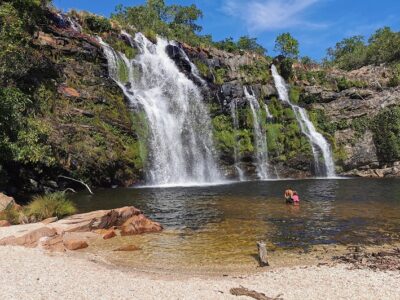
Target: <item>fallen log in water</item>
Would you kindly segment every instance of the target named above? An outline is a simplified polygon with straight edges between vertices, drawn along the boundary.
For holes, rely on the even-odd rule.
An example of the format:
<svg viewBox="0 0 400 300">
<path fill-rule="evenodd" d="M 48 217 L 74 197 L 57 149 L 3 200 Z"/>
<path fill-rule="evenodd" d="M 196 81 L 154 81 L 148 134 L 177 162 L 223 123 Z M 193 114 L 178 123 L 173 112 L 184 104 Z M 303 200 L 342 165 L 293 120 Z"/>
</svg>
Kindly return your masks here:
<svg viewBox="0 0 400 300">
<path fill-rule="evenodd" d="M 259 300 L 282 300 L 282 298 L 278 298 L 282 295 L 279 295 L 275 297 L 269 297 L 262 293 L 252 290 L 250 290 L 241 286 L 238 288 L 231 288 L 230 291 L 231 294 L 237 296 L 246 296 Z"/>
</svg>

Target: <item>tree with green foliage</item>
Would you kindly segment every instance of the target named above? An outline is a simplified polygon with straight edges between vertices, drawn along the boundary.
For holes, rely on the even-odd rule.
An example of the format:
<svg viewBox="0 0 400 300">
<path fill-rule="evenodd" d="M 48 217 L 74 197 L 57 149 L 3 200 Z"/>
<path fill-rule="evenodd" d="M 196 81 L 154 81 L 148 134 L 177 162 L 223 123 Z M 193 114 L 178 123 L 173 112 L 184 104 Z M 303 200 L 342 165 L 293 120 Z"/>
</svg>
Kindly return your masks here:
<svg viewBox="0 0 400 300">
<path fill-rule="evenodd" d="M 237 43 L 238 48 L 248 51 L 249 51 L 263 55 L 266 53 L 266 49 L 257 42 L 257 38 L 251 38 L 248 36 L 243 36 L 241 37 L 240 37 Z"/>
<path fill-rule="evenodd" d="M 290 33 L 284 33 L 282 34 L 281 34 L 276 38 L 275 43 L 274 51 L 279 52 L 279 53 L 287 58 L 295 59 L 298 57 L 299 53 L 299 43 L 295 38 L 294 39 Z"/>
<path fill-rule="evenodd" d="M 363 36 L 355 36 L 348 38 L 346 38 L 336 44 L 334 48 L 329 48 L 327 51 L 330 60 L 337 66 L 345 70 L 351 70 L 363 66 L 365 61 L 367 52 L 367 48 L 365 44 Z"/>
<path fill-rule="evenodd" d="M 400 61 L 400 32 L 393 32 L 389 27 L 385 27 L 377 30 L 368 40 L 369 44 L 367 52 L 367 59 L 368 63 L 378 64 L 385 63 L 389 63 L 393 61 Z"/>
<path fill-rule="evenodd" d="M 248 36 L 242 36 L 236 41 L 231 37 L 225 39 L 221 41 L 217 42 L 214 43 L 214 46 L 222 50 L 227 51 L 233 53 L 237 53 L 240 51 L 247 51 L 255 53 L 262 55 L 265 55 L 267 50 L 261 45 L 257 42 L 257 38 L 252 38 Z"/>
<path fill-rule="evenodd" d="M 117 6 L 116 13 L 111 16 L 124 25 L 131 25 L 138 31 L 140 31 L 153 38 L 156 34 L 169 38 L 197 45 L 204 43 L 211 43 L 211 38 L 208 36 L 202 36 L 198 35 L 202 27 L 196 23 L 203 15 L 201 11 L 194 4 L 189 6 L 173 5 L 167 6 L 163 0 L 147 0 L 144 5 L 129 7 Z"/>
<path fill-rule="evenodd" d="M 328 55 L 327 60 L 328 63 L 344 70 L 353 70 L 369 64 L 380 64 L 385 63 L 392 64 L 400 61 L 400 32 L 394 32 L 388 27 L 384 27 L 379 29 L 368 39 L 368 43 L 365 42 L 365 38 L 362 36 L 355 36 L 348 38 L 346 38 L 336 44 L 334 48 L 330 48 L 326 51 Z"/>
</svg>

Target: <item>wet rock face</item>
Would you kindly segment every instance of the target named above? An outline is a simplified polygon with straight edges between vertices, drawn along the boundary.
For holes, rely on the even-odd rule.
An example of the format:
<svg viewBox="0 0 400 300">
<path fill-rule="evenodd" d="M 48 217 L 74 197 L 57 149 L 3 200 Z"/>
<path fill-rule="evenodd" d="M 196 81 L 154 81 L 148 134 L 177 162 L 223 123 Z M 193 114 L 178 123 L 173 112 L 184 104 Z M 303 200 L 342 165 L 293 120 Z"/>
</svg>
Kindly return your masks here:
<svg viewBox="0 0 400 300">
<path fill-rule="evenodd" d="M 378 146 L 375 137 L 381 133 L 373 129 L 373 124 L 376 117 L 384 110 L 400 107 L 400 87 L 388 87 L 389 69 L 384 66 L 368 66 L 349 72 L 331 69 L 326 75 L 328 81 L 341 81 L 345 78 L 347 86 L 341 91 L 336 90 L 330 85 L 297 81 L 298 85 L 302 87 L 301 99 L 308 104 L 310 108 L 323 112 L 327 126 L 331 125 L 337 128 L 333 135 L 336 148 L 341 154 L 336 163 L 342 171 L 342 175 L 369 177 L 394 177 L 399 176 L 395 161 L 387 161 L 378 155 Z"/>
</svg>

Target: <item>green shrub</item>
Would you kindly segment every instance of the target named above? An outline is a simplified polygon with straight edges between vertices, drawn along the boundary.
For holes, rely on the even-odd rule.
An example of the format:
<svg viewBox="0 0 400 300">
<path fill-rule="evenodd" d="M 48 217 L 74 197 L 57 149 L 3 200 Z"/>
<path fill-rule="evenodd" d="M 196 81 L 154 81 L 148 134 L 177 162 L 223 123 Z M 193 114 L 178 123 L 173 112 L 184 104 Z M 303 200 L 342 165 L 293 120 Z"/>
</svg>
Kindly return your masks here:
<svg viewBox="0 0 400 300">
<path fill-rule="evenodd" d="M 390 162 L 395 160 L 400 159 L 400 107 L 395 108 L 388 108 L 383 111 L 377 115 L 373 121 L 372 125 L 372 129 L 374 133 L 374 142 L 377 149 L 378 158 L 383 161 Z"/>
<path fill-rule="evenodd" d="M 355 81 L 346 79 L 348 78 L 342 77 L 337 80 L 337 87 L 339 91 L 342 91 L 351 88 L 355 87 L 358 88 L 365 88 L 367 85 L 367 83 L 360 81 Z"/>
<path fill-rule="evenodd" d="M 361 117 L 353 119 L 351 123 L 351 128 L 355 130 L 356 134 L 356 137 L 360 137 L 364 134 L 366 130 L 370 128 L 371 124 L 371 120 L 368 117 L 364 116 L 365 117 Z"/>
<path fill-rule="evenodd" d="M 0 213 L 0 220 L 5 220 L 14 225 L 19 224 L 20 214 L 20 212 L 15 209 L 15 206 L 11 205 L 1 212 Z"/>
<path fill-rule="evenodd" d="M 220 85 L 221 85 L 226 81 L 224 80 L 227 72 L 227 70 L 223 68 L 222 68 L 215 70 L 215 82 L 213 83 Z"/>
<path fill-rule="evenodd" d="M 26 213 L 28 217 L 34 216 L 38 221 L 43 220 L 47 218 L 54 217 L 62 218 L 63 217 L 74 214 L 77 210 L 75 205 L 71 201 L 67 200 L 66 196 L 64 192 L 58 192 L 54 193 L 41 196 L 37 196 L 33 198 L 26 208 Z"/>
<path fill-rule="evenodd" d="M 388 86 L 391 87 L 396 87 L 400 85 L 400 62 L 392 67 L 393 71 L 392 75 L 389 80 L 388 82 Z"/>
<path fill-rule="evenodd" d="M 100 16 L 92 15 L 88 15 L 87 17 L 86 15 L 85 22 L 86 26 L 93 32 L 98 33 L 107 32 L 105 31 L 110 31 L 112 28 L 110 21 L 106 18 Z"/>
<path fill-rule="evenodd" d="M 298 104 L 300 96 L 301 91 L 300 90 L 298 87 L 291 87 L 289 93 L 289 97 L 291 102 L 297 104 Z"/>
</svg>

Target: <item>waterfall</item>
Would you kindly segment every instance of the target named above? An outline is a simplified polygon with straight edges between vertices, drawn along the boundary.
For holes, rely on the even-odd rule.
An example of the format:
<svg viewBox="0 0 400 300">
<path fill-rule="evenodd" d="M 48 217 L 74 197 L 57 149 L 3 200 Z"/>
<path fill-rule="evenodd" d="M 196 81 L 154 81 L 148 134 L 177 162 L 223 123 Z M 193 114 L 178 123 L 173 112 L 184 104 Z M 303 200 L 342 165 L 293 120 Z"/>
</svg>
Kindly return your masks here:
<svg viewBox="0 0 400 300">
<path fill-rule="evenodd" d="M 260 110 L 260 106 L 253 92 L 249 93 L 248 89 L 244 86 L 244 93 L 247 100 L 251 109 L 253 118 L 253 124 L 254 140 L 256 156 L 257 164 L 257 174 L 260 179 L 264 180 L 269 178 L 268 171 L 268 153 L 266 137 L 266 132 L 263 130 L 261 120 L 259 117 Z"/>
<path fill-rule="evenodd" d="M 273 119 L 273 117 L 269 110 L 268 106 L 269 105 L 265 104 L 265 109 L 267 117 L 267 119 Z"/>
<path fill-rule="evenodd" d="M 275 85 L 279 95 L 280 100 L 286 103 L 291 107 L 300 126 L 302 133 L 309 139 L 313 154 L 315 163 L 316 173 L 318 175 L 322 175 L 328 177 L 335 177 L 335 168 L 329 143 L 326 140 L 315 128 L 313 124 L 310 120 L 308 116 L 307 111 L 303 108 L 293 104 L 290 101 L 288 91 L 286 84 L 284 80 L 277 71 L 276 67 L 272 64 L 271 71 L 274 79 Z M 323 158 L 323 170 L 321 170 L 321 166 L 320 159 L 321 153 Z"/>
<path fill-rule="evenodd" d="M 124 54 L 117 52 L 99 38 L 107 59 L 110 77 L 116 81 L 133 106 L 141 108 L 146 114 L 150 135 L 148 142 L 149 154 L 149 165 L 146 173 L 150 184 L 155 185 L 183 185 L 216 183 L 222 179 L 214 158 L 214 146 L 212 140 L 212 132 L 211 121 L 199 90 L 197 86 L 183 74 L 179 70 L 172 59 L 166 54 L 167 41 L 158 37 L 158 43 L 153 45 L 142 33 L 137 33 L 134 38 L 125 32 L 122 32 L 130 41 L 132 47 L 139 49 L 139 55 L 130 61 Z"/>
<path fill-rule="evenodd" d="M 243 171 L 240 167 L 239 163 L 240 163 L 239 159 L 238 142 L 238 136 L 237 132 L 239 129 L 239 125 L 237 111 L 237 103 L 236 99 L 230 103 L 231 115 L 233 122 L 233 128 L 235 133 L 234 136 L 235 140 L 234 151 L 234 165 L 238 175 L 240 181 L 246 180 L 245 179 Z"/>
</svg>

